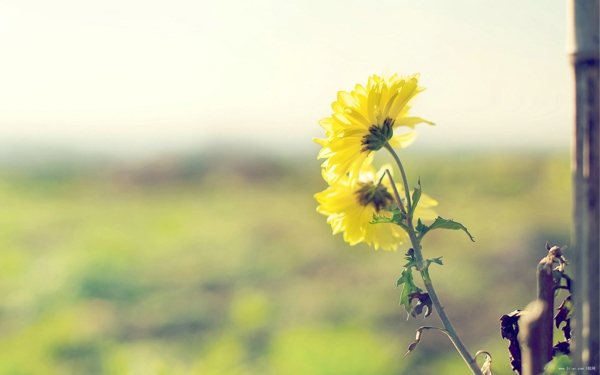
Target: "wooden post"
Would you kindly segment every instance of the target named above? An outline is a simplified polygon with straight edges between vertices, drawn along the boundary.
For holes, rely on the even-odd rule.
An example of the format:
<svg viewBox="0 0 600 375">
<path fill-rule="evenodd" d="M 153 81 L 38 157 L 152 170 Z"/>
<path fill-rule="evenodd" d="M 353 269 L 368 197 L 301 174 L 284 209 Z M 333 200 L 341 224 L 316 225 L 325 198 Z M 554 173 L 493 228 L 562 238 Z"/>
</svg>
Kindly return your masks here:
<svg viewBox="0 0 600 375">
<path fill-rule="evenodd" d="M 538 265 L 536 274 L 537 278 L 537 299 L 528 305 L 526 309 L 520 313 L 519 323 L 520 329 L 518 338 L 521 345 L 522 369 L 522 375 L 536 375 L 540 374 L 544 371 L 544 367 L 553 357 L 554 304 L 556 283 L 553 276 L 553 271 L 555 262 L 558 258 L 558 263 L 564 265 L 564 260 L 560 249 L 556 246 L 550 248 L 546 243 L 546 247 L 549 251 L 548 255 L 541 260 Z"/>
<path fill-rule="evenodd" d="M 520 314 L 519 323 L 519 330 L 518 339 L 520 344 L 522 361 L 520 374 L 525 375 L 537 375 L 543 372 L 543 366 L 552 358 L 552 351 L 550 351 L 550 359 L 545 353 L 547 346 L 553 347 L 541 339 L 552 340 L 552 326 L 550 326 L 550 333 L 548 336 L 548 330 L 544 321 L 545 319 L 544 315 L 548 315 L 548 312 L 552 313 L 552 308 L 548 306 L 546 302 L 539 299 L 532 301 Z"/>
<path fill-rule="evenodd" d="M 544 306 L 538 320 L 538 332 L 535 338 L 539 341 L 536 345 L 538 349 L 537 354 L 537 361 L 539 361 L 541 366 L 536 368 L 537 372 L 532 373 L 537 374 L 543 372 L 543 366 L 551 360 L 553 356 L 553 348 L 554 302 L 555 292 L 554 288 L 555 284 L 552 273 L 553 269 L 554 257 L 548 256 L 541 260 L 537 267 L 537 299 L 543 302 Z"/>
<path fill-rule="evenodd" d="M 567 10 L 571 13 L 568 17 L 570 40 L 569 52 L 574 70 L 576 103 L 575 129 L 572 150 L 572 170 L 574 201 L 572 244 L 575 275 L 573 289 L 573 325 L 572 354 L 575 366 L 584 368 L 583 374 L 599 374 L 600 366 L 599 330 L 600 246 L 599 191 L 600 187 L 599 138 L 599 49 L 599 0 L 569 0 Z"/>
</svg>

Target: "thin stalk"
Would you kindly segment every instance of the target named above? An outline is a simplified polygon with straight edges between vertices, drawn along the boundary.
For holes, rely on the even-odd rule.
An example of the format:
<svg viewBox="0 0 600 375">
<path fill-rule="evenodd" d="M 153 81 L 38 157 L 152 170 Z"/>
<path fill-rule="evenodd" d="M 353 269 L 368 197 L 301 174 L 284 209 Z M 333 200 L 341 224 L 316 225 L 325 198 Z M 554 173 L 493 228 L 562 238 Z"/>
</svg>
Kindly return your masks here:
<svg viewBox="0 0 600 375">
<path fill-rule="evenodd" d="M 421 340 L 422 332 L 424 330 L 431 330 L 429 329 L 437 330 L 444 333 L 444 334 L 448 335 L 448 331 L 442 328 L 431 326 L 420 326 L 416 331 L 416 336 L 414 341 L 410 344 L 406 353 L 405 356 L 409 354 L 414 350 Z"/>
<path fill-rule="evenodd" d="M 475 360 L 471 355 L 457 333 L 443 307 L 434 287 L 427 268 L 420 271 L 423 281 L 439 317 L 448 333 L 449 338 L 465 362 L 470 368 L 473 374 L 480 375 L 482 374 Z M 414 251 L 415 258 L 417 262 L 422 261 L 423 257 L 420 248 L 419 242 L 415 235 L 411 220 L 408 224 L 409 234 Z"/>
<path fill-rule="evenodd" d="M 398 191 L 393 179 L 389 170 L 386 170 L 387 175 L 390 180 L 391 185 L 395 195 L 395 198 L 399 207 L 402 212 L 406 212 Z M 382 175 L 382 179 L 383 177 L 385 175 Z"/>
<path fill-rule="evenodd" d="M 409 188 L 407 178 L 403 167 L 401 162 L 399 158 L 393 149 L 389 144 L 390 143 L 386 142 L 383 147 L 387 149 L 391 154 L 394 158 L 399 167 L 403 181 L 404 191 L 406 198 L 407 204 L 407 208 L 408 212 L 412 211 L 412 205 L 411 201 Z M 391 175 L 390 178 L 391 180 Z"/>
<path fill-rule="evenodd" d="M 382 182 L 385 176 L 385 174 L 382 174 L 382 175 L 379 180 L 378 185 L 378 186 L 381 185 Z"/>
<path fill-rule="evenodd" d="M 470 368 L 473 374 L 478 375 L 483 375 L 477 363 L 471 355 L 457 333 L 445 311 L 443 306 L 436 292 L 429 274 L 427 267 L 420 271 L 420 272 L 427 291 L 438 314 L 451 341 L 465 362 Z M 387 142 L 384 146 L 391 154 L 397 163 L 402 175 L 407 202 L 409 208 L 406 220 L 406 224 L 411 242 L 414 252 L 415 260 L 419 262 L 423 261 L 420 243 L 413 226 L 412 209 L 406 175 L 401 162 L 398 156 L 390 145 Z M 393 187 L 394 183 L 389 174 L 389 177 Z"/>
</svg>

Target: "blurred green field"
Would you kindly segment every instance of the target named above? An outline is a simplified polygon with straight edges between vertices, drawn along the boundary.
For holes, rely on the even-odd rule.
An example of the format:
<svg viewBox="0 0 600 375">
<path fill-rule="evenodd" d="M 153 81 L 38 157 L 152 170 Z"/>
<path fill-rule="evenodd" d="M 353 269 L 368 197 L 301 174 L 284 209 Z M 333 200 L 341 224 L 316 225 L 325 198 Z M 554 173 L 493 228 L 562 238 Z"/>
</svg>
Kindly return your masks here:
<svg viewBox="0 0 600 375">
<path fill-rule="evenodd" d="M 364 245 L 349 247 L 339 235 L 333 237 L 324 217 L 316 213 L 313 194 L 325 188 L 315 156 L 290 158 L 229 156 L 209 153 L 184 157 L 168 157 L 140 162 L 45 161 L 23 165 L 5 164 L 0 169 L 0 375 L 108 374 L 173 375 L 342 375 L 465 374 L 468 370 L 445 336 L 428 331 L 414 353 L 403 356 L 418 326 L 439 324 L 438 316 L 406 320 L 406 312 L 397 304 L 400 291 L 393 288 L 404 263 L 405 245 L 396 252 L 376 251 Z M 434 231 L 423 243 L 426 258 L 443 256 L 444 267 L 432 266 L 432 277 L 446 310 L 472 353 L 483 348 L 494 355 L 494 375 L 511 374 L 506 349 L 508 342 L 500 338 L 498 317 L 525 305 L 535 297 L 535 266 L 544 253 L 544 244 L 568 245 L 571 224 L 569 154 L 481 153 L 414 155 L 407 152 L 403 156 L 412 185 L 420 174 L 424 192 L 439 201 L 438 214 L 464 223 L 478 242 L 471 243 L 462 232 Z"/>
</svg>

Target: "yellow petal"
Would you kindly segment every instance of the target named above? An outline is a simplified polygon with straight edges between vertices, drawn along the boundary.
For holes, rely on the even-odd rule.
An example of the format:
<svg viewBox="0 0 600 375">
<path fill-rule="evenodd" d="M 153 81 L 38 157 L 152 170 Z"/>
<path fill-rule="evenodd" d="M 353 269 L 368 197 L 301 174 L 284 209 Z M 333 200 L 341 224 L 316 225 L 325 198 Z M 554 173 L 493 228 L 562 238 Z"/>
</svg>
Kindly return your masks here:
<svg viewBox="0 0 600 375">
<path fill-rule="evenodd" d="M 417 137 L 417 132 L 413 131 L 407 133 L 395 135 L 388 141 L 392 148 L 405 148 L 412 144 L 416 139 Z"/>
<path fill-rule="evenodd" d="M 406 126 L 412 128 L 416 125 L 421 123 L 425 123 L 430 125 L 434 125 L 436 124 L 432 122 L 424 119 L 420 117 L 401 117 L 397 118 L 394 124 L 394 129 L 398 126 Z"/>
</svg>

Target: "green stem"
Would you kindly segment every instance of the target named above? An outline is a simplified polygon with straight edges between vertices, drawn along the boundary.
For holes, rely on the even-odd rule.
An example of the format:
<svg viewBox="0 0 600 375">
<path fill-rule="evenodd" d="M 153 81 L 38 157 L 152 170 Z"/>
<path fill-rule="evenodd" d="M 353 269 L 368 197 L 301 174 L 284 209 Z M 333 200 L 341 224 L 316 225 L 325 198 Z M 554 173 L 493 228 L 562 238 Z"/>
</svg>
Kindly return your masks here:
<svg viewBox="0 0 600 375">
<path fill-rule="evenodd" d="M 405 195 L 406 195 L 407 207 L 408 212 L 412 212 L 412 205 L 411 201 L 409 188 L 407 178 L 403 167 L 401 162 L 399 158 L 393 149 L 389 144 L 390 143 L 386 142 L 383 147 L 385 147 L 391 154 L 394 158 L 399 167 L 402 177 Z"/>
<path fill-rule="evenodd" d="M 380 177 L 379 183 L 378 181 L 378 186 L 380 186 L 385 176 L 385 174 L 381 174 L 383 175 Z"/>
<path fill-rule="evenodd" d="M 420 271 L 420 272 L 427 291 L 438 314 L 451 341 L 465 362 L 470 368 L 473 374 L 478 375 L 483 375 L 477 363 L 471 355 L 464 344 L 461 340 L 447 315 L 434 287 L 427 268 Z M 406 221 L 408 232 L 414 252 L 415 259 L 418 263 L 424 259 L 421 250 L 420 242 L 413 227 L 412 209 L 406 175 L 401 162 L 398 156 L 390 145 L 387 143 L 383 146 L 391 153 L 398 165 L 403 179 L 404 188 L 407 199 L 408 213 Z M 391 181 L 392 185 L 395 183 Z"/>
<path fill-rule="evenodd" d="M 393 191 L 395 195 L 395 198 L 399 207 L 401 211 L 406 213 L 405 209 L 403 204 L 396 186 L 394 182 L 390 172 L 387 168 L 386 172 L 390 181 Z M 385 174 L 381 176 L 383 177 Z"/>
</svg>

